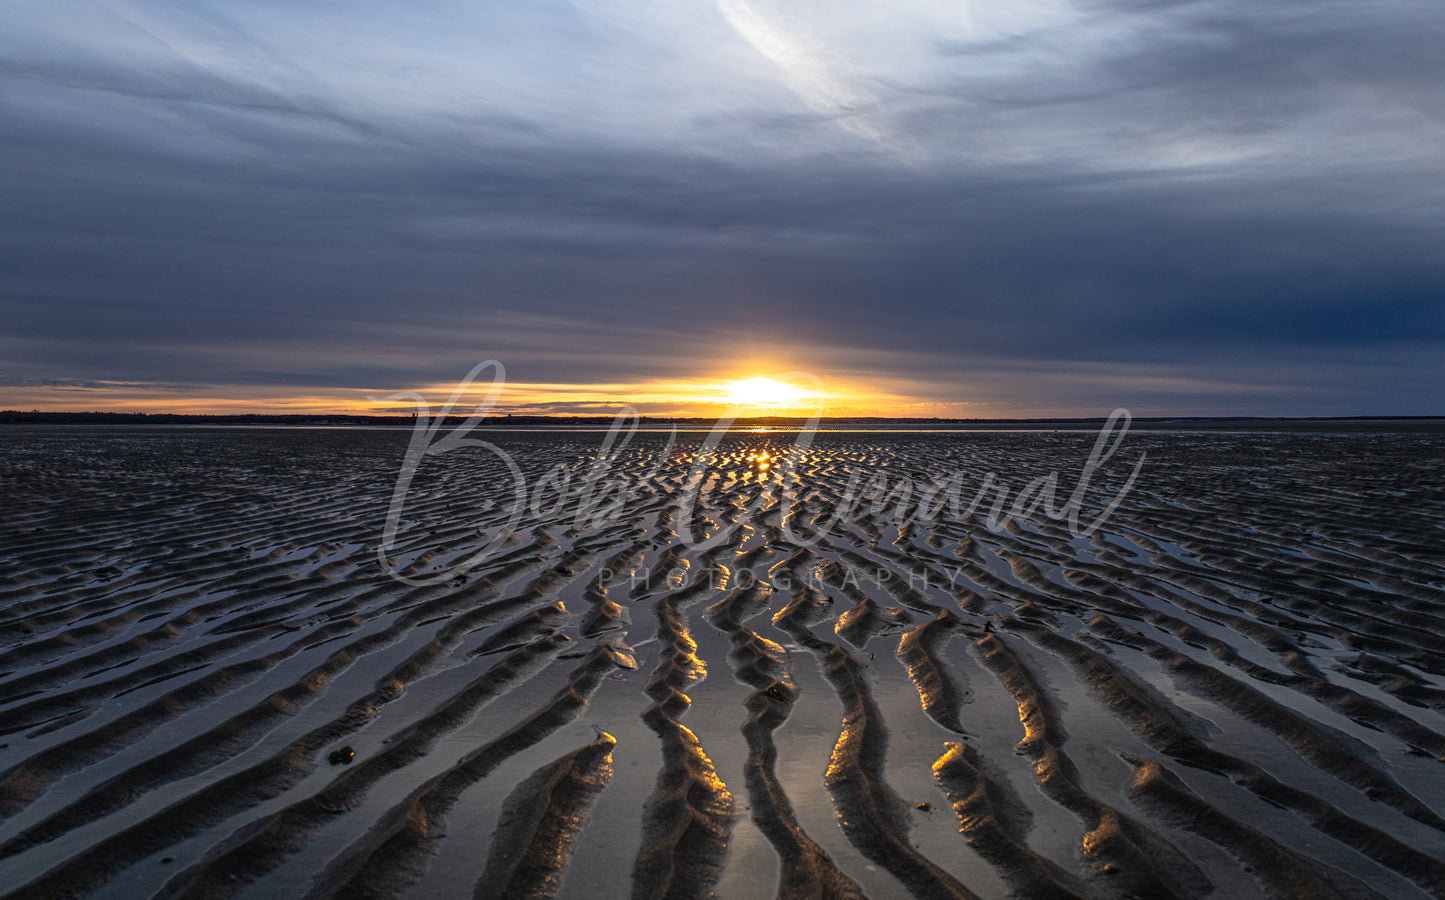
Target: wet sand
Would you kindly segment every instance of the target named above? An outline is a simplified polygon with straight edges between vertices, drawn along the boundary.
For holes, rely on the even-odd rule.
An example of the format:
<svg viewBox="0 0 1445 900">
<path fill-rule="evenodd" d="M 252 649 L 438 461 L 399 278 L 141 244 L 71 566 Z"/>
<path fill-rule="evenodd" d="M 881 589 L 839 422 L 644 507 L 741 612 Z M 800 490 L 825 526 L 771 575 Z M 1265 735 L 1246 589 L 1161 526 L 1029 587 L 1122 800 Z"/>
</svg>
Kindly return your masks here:
<svg viewBox="0 0 1445 900">
<path fill-rule="evenodd" d="M 423 460 L 386 558 L 414 583 L 444 574 L 496 537 L 499 549 L 472 570 L 410 584 L 388 577 L 376 555 L 409 434 L 382 430 L 12 426 L 0 432 L 0 894 L 9 897 L 441 896 L 512 897 L 1442 897 L 1445 881 L 1445 434 L 1393 432 L 1131 433 L 1088 485 L 1081 524 L 1092 522 L 1147 453 L 1132 489 L 1095 533 L 1082 537 L 1040 511 L 991 530 L 989 504 L 917 516 L 926 486 L 957 474 L 965 506 L 990 472 L 1010 491 L 1057 471 L 1059 504 L 1072 492 L 1094 440 L 1093 433 L 820 433 L 781 484 L 792 431 L 729 434 L 695 484 L 693 463 L 704 433 L 637 435 L 589 492 L 598 516 L 578 516 L 603 436 L 593 432 L 486 432 L 524 476 L 530 510 L 512 520 L 514 472 L 492 452 L 465 449 Z"/>
</svg>

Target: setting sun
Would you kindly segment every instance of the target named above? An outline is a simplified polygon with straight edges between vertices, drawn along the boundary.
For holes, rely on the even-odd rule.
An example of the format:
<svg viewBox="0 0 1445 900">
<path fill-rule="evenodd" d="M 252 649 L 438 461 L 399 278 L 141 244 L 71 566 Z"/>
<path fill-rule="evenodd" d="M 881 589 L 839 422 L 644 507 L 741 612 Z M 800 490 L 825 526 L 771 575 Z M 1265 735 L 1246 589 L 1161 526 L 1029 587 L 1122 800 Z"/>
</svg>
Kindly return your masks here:
<svg viewBox="0 0 1445 900">
<path fill-rule="evenodd" d="M 726 386 L 728 401 L 736 405 L 751 407 L 780 407 L 795 406 L 818 398 L 816 393 L 800 387 L 765 377 L 756 377 L 731 383 Z"/>
</svg>

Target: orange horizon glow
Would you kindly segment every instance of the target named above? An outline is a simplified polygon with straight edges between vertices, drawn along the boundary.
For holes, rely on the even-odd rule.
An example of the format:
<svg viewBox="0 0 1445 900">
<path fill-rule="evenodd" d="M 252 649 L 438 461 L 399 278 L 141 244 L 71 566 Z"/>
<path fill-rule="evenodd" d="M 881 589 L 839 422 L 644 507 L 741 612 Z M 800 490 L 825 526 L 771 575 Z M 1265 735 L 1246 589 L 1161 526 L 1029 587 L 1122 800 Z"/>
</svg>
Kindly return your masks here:
<svg viewBox="0 0 1445 900">
<path fill-rule="evenodd" d="M 823 415 L 883 415 L 900 402 L 911 402 L 911 398 L 848 386 L 817 386 L 793 379 L 753 374 L 742 378 L 702 381 L 587 384 L 508 382 L 493 411 L 498 414 L 549 415 L 611 415 L 630 407 L 645 415 L 706 417 L 776 415 L 796 416 Z M 484 397 L 490 384 L 474 384 L 459 401 L 453 413 L 459 413 Z M 436 406 L 456 388 L 452 384 L 435 384 L 418 391 Z M 401 411 L 401 404 L 380 398 L 372 400 L 372 410 Z"/>
<path fill-rule="evenodd" d="M 743 373 L 734 378 L 697 381 L 575 384 L 507 382 L 490 415 L 613 416 L 630 407 L 645 416 L 668 417 L 841 416 L 910 417 L 982 415 L 984 411 L 971 404 L 931 401 L 894 390 L 871 389 L 855 383 L 820 381 L 812 376 Z M 272 386 L 264 391 L 248 386 L 172 385 L 94 382 L 81 385 L 11 385 L 0 397 L 0 409 L 22 411 L 204 414 L 382 415 L 409 414 L 417 408 L 411 401 L 392 399 L 396 388 L 304 390 L 286 394 Z M 456 388 L 455 383 L 436 383 L 414 388 L 436 413 Z M 472 384 L 459 400 L 452 414 L 471 414 L 486 395 L 490 382 Z M 1009 413 L 989 410 L 990 416 Z"/>
</svg>

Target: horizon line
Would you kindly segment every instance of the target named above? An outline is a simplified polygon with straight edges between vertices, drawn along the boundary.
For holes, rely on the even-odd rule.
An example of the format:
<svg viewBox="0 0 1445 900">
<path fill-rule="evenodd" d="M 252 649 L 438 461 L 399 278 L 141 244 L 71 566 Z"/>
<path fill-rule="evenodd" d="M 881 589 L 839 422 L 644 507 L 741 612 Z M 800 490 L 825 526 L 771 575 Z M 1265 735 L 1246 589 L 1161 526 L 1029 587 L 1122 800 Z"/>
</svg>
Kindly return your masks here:
<svg viewBox="0 0 1445 900">
<path fill-rule="evenodd" d="M 304 413 L 278 412 L 224 413 L 192 413 L 101 410 L 81 411 L 0 409 L 0 424 L 64 424 L 56 419 L 85 424 L 136 424 L 138 419 L 156 423 L 212 423 L 272 421 L 281 424 L 347 424 L 408 425 L 416 420 L 415 413 Z M 1304 422 L 1324 423 L 1379 422 L 1445 423 L 1445 414 L 1433 415 L 1369 414 L 1345 415 L 1153 415 L 1129 417 L 1136 423 Z M 1013 416 L 1009 417 L 867 416 L 819 416 L 818 424 L 1102 424 L 1109 416 Z M 479 419 L 481 424 L 599 425 L 617 421 L 620 415 L 535 414 L 492 413 Z M 638 424 L 700 424 L 719 421 L 718 416 L 637 414 Z M 804 425 L 812 416 L 753 415 L 733 417 L 735 425 Z M 469 417 L 464 414 L 448 414 L 444 420 L 460 423 Z"/>
</svg>

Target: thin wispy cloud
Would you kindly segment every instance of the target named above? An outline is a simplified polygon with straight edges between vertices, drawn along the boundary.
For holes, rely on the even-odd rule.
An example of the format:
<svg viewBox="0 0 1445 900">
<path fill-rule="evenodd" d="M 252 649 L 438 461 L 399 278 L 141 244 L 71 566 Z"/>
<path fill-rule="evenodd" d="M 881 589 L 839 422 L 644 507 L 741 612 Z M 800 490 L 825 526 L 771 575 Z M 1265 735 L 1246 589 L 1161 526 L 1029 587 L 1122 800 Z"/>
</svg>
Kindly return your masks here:
<svg viewBox="0 0 1445 900">
<path fill-rule="evenodd" d="M 884 147 L 893 149 L 889 140 L 867 117 L 878 104 L 878 98 L 865 90 L 850 85 L 848 79 L 837 71 L 840 67 L 836 61 L 828 59 L 827 49 L 784 20 L 788 6 L 773 11 L 749 0 L 717 0 L 718 8 L 738 34 L 761 55 L 778 66 L 785 84 L 812 110 L 837 121 L 840 126 Z"/>
</svg>

